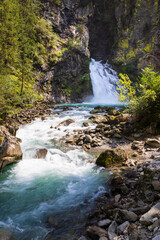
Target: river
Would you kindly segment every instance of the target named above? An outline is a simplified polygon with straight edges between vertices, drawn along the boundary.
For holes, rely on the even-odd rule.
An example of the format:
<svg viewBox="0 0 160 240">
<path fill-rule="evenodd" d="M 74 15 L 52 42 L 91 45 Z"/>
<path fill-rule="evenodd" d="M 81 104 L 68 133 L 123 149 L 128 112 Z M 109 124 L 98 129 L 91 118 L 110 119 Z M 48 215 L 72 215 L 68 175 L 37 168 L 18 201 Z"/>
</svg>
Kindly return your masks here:
<svg viewBox="0 0 160 240">
<path fill-rule="evenodd" d="M 95 158 L 86 152 L 80 147 L 69 147 L 61 141 L 61 138 L 77 129 L 85 129 L 82 122 L 88 121 L 89 113 L 94 107 L 94 105 L 81 104 L 74 106 L 72 105 L 69 110 L 65 111 L 60 108 L 53 110 L 53 114 L 44 120 L 38 119 L 29 124 L 19 127 L 17 135 L 22 141 L 21 145 L 23 153 L 23 159 L 16 164 L 6 168 L 0 176 L 0 227 L 11 230 L 16 240 L 66 240 L 71 240 L 78 236 L 85 226 L 87 215 L 91 213 L 96 199 L 107 191 L 106 184 L 108 173 L 94 164 Z M 118 103 L 117 97 L 114 92 L 117 79 L 116 73 L 112 70 L 108 64 L 103 65 L 99 62 L 92 60 L 90 67 L 94 96 L 90 99 L 90 103 L 100 103 L 105 105 Z M 48 150 L 47 157 L 38 159 L 35 156 L 37 149 L 44 149 Z M 69 118 L 76 121 L 68 126 L 63 126 L 57 129 L 55 127 L 61 122 Z M 56 228 L 50 227 L 47 222 L 51 215 L 57 224 Z M 92 128 L 93 124 L 89 122 L 89 127 Z"/>
</svg>

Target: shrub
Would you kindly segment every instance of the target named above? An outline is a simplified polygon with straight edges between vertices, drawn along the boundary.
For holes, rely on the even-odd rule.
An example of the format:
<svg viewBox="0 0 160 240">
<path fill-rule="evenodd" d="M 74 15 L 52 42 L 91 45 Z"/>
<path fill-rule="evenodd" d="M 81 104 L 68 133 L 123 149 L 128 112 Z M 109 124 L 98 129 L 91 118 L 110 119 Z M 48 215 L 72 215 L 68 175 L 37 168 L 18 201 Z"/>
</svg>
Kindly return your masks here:
<svg viewBox="0 0 160 240">
<path fill-rule="evenodd" d="M 120 74 L 120 77 L 117 88 L 119 92 L 119 100 L 128 104 L 128 110 L 130 113 L 134 113 L 138 117 L 144 120 L 148 123 L 154 121 L 160 123 L 160 73 L 154 71 L 151 67 L 146 67 L 148 68 L 143 69 L 138 81 L 136 85 L 133 85 L 128 76 L 128 75 L 124 74 Z"/>
</svg>

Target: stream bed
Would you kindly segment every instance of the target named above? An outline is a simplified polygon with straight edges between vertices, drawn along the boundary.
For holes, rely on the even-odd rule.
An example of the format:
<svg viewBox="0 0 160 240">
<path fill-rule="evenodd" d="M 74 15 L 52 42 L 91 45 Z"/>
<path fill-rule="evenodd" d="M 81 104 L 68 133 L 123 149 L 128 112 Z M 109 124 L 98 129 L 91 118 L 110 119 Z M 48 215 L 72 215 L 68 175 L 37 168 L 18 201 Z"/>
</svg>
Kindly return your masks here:
<svg viewBox="0 0 160 240">
<path fill-rule="evenodd" d="M 70 147 L 61 143 L 60 139 L 68 133 L 72 132 L 77 129 L 84 129 L 83 122 L 87 120 L 90 115 L 89 111 L 93 109 L 93 106 L 85 106 L 81 105 L 77 107 L 72 107 L 65 111 L 60 108 L 55 111 L 48 117 L 45 120 L 37 119 L 31 123 L 20 127 L 16 134 L 22 141 L 21 145 L 23 153 L 23 160 L 16 164 L 8 167 L 0 176 L 0 228 L 8 229 L 12 231 L 16 240 L 36 240 L 50 239 L 58 240 L 73 239 L 78 236 L 80 231 L 84 229 L 87 216 L 93 209 L 96 198 L 101 195 L 106 191 L 106 187 L 107 173 L 102 168 L 98 168 L 94 163 L 94 156 L 92 156 L 79 147 Z M 36 158 L 35 156 L 37 149 L 47 149 L 48 151 L 46 158 Z M 63 126 L 58 129 L 54 129 L 58 124 L 69 118 L 76 121 L 68 126 Z M 50 227 L 47 223 L 49 216 L 53 216 L 57 226 L 55 229 Z M 94 127 L 89 122 L 90 128 Z"/>
</svg>

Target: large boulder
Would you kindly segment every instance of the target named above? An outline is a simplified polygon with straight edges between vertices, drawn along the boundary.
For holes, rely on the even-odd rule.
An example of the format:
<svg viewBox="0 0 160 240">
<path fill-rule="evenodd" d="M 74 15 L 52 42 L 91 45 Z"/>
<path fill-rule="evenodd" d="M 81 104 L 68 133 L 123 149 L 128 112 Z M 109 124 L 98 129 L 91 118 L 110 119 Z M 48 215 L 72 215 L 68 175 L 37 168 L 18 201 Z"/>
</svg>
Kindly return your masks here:
<svg viewBox="0 0 160 240">
<path fill-rule="evenodd" d="M 86 232 L 87 230 L 87 234 L 91 239 L 95 240 L 99 240 L 100 237 L 106 237 L 107 235 L 107 231 L 104 229 L 97 226 L 88 226 Z"/>
<path fill-rule="evenodd" d="M 103 123 L 107 123 L 109 119 L 107 116 L 97 115 L 93 115 L 89 117 L 90 121 L 91 119 L 93 123 L 98 123 L 96 124 Z"/>
<path fill-rule="evenodd" d="M 160 147 L 160 141 L 156 139 L 147 139 L 145 143 L 145 145 L 150 146 L 148 147 L 153 147 L 157 148 Z"/>
<path fill-rule="evenodd" d="M 127 156 L 126 152 L 122 149 L 118 148 L 114 149 L 108 149 L 100 154 L 96 161 L 96 164 L 100 166 L 107 167 L 114 164 L 126 161 L 127 160 Z"/>
<path fill-rule="evenodd" d="M 8 131 L 4 126 L 0 126 L 0 170 L 5 167 L 5 166 L 10 164 L 16 162 L 22 158 L 22 151 L 20 145 L 20 139 L 19 139 L 16 137 L 11 135 Z"/>
<path fill-rule="evenodd" d="M 141 216 L 140 221 L 142 223 L 145 225 L 149 225 L 152 224 L 153 220 L 153 218 L 158 217 L 156 218 L 160 218 L 160 202 L 158 203 L 151 208 L 150 210 L 143 215 Z"/>
</svg>

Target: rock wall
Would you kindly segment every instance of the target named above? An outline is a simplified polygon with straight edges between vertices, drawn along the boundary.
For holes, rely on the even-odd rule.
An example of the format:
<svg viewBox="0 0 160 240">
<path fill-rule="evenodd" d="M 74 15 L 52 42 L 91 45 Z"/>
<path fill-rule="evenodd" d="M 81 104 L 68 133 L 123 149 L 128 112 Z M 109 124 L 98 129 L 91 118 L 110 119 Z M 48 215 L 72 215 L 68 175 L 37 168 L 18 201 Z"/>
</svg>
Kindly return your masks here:
<svg viewBox="0 0 160 240">
<path fill-rule="evenodd" d="M 40 77 L 36 88 L 40 91 L 44 90 L 46 97 L 57 103 L 68 102 L 78 102 L 83 100 L 87 96 L 92 93 L 91 83 L 90 78 L 89 71 L 90 53 L 88 48 L 89 36 L 88 28 L 87 27 L 88 19 L 93 13 L 93 6 L 90 1 L 70 0 L 59 1 L 59 0 L 42 1 L 42 13 L 43 19 L 51 23 L 53 32 L 58 36 L 57 44 L 54 49 L 50 50 L 57 54 L 58 60 L 48 62 L 46 67 L 41 67 L 44 74 L 42 77 Z"/>
<path fill-rule="evenodd" d="M 43 91 L 46 98 L 57 103 L 70 102 L 80 102 L 84 100 L 86 96 L 91 94 L 92 90 L 89 72 L 89 68 L 90 56 L 97 60 L 102 60 L 106 61 L 108 59 L 118 72 L 128 73 L 133 81 L 138 73 L 139 74 L 140 70 L 150 64 L 154 65 L 156 70 L 160 70 L 160 39 L 159 35 L 160 24 L 159 20 L 160 16 L 159 0 L 71 0 L 49 0 L 47 1 L 41 0 L 42 6 L 42 17 L 51 27 L 48 38 L 51 38 L 50 43 L 45 40 L 48 47 L 48 57 L 46 62 L 42 61 L 40 68 L 42 74 L 37 83 L 37 88 L 41 94 Z M 46 33 L 43 29 L 44 36 Z"/>
<path fill-rule="evenodd" d="M 15 162 L 16 162 L 22 158 L 22 153 L 20 145 L 20 140 L 14 136 L 11 135 L 5 127 L 1 126 L 0 127 L 0 171 L 7 165 L 11 164 Z"/>
<path fill-rule="evenodd" d="M 160 15 L 160 2 L 157 0 L 116 0 L 112 1 L 108 0 L 102 0 L 98 1 L 94 1 L 95 7 L 95 12 L 94 16 L 90 20 L 89 29 L 90 35 L 90 39 L 89 48 L 91 52 L 91 56 L 98 59 L 105 59 L 109 58 L 113 65 L 116 66 L 118 71 L 125 72 L 129 74 L 134 78 L 136 73 L 138 73 L 140 69 L 145 67 L 150 64 L 154 65 L 156 70 L 160 70 L 160 21 L 159 23 Z"/>
</svg>

